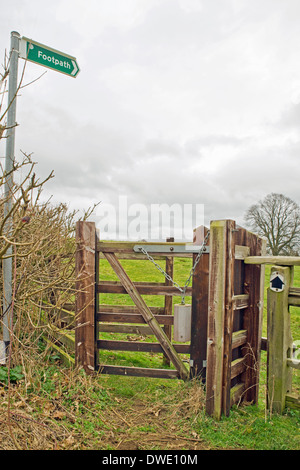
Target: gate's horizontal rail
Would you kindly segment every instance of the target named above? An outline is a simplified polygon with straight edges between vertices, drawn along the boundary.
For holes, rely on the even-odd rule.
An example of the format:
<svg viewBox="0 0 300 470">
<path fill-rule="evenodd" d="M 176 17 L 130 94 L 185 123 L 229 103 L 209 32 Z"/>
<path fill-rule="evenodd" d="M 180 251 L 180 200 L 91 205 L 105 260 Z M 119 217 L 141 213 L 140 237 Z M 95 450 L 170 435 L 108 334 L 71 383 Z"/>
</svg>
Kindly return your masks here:
<svg viewBox="0 0 300 470">
<path fill-rule="evenodd" d="M 300 306 L 300 288 L 292 287 L 289 290 L 288 303 L 289 305 L 294 306 Z"/>
<path fill-rule="evenodd" d="M 97 250 L 100 254 L 103 253 L 114 253 L 120 258 L 124 255 L 130 255 L 134 259 L 147 259 L 146 255 L 134 251 L 134 248 L 137 244 L 137 242 L 98 242 L 97 246 Z M 186 249 L 186 243 L 170 243 L 166 242 L 160 244 L 162 251 L 157 251 L 153 253 L 153 249 L 151 252 L 151 256 L 155 255 L 164 259 L 168 256 L 175 257 L 192 258 L 193 254 L 192 252 Z M 148 247 L 151 251 L 151 247 L 156 246 L 157 248 L 157 243 L 147 242 L 142 245 Z M 173 251 L 169 251 L 169 247 L 176 247 Z"/>
<path fill-rule="evenodd" d="M 233 332 L 232 335 L 232 349 L 234 349 L 245 344 L 247 341 L 247 330 L 238 330 L 240 331 Z"/>
<path fill-rule="evenodd" d="M 138 315 L 139 311 L 138 308 L 134 305 L 116 305 L 104 304 L 100 304 L 99 307 L 98 313 L 127 313 L 125 314 L 133 313 L 137 313 Z M 153 314 L 161 314 L 163 315 L 165 311 L 165 307 L 148 307 Z"/>
<path fill-rule="evenodd" d="M 161 369 L 142 368 L 136 367 L 122 366 L 104 365 L 99 366 L 99 371 L 103 374 L 121 375 L 125 376 L 144 377 L 151 378 L 174 379 L 179 379 L 179 374 L 177 370 Z"/>
<path fill-rule="evenodd" d="M 245 391 L 245 383 L 242 382 L 235 385 L 230 389 L 230 406 L 232 406 L 238 402 L 241 398 L 243 394 Z"/>
<path fill-rule="evenodd" d="M 137 290 L 140 295 L 162 295 L 181 296 L 182 294 L 176 287 L 172 286 L 166 286 L 165 284 L 157 283 L 134 283 Z M 120 282 L 114 281 L 102 281 L 97 284 L 97 293 L 127 294 L 126 290 Z M 192 293 L 192 288 L 189 286 L 186 290 L 186 295 L 191 297 Z"/>
<path fill-rule="evenodd" d="M 244 357 L 240 358 L 239 358 L 231 362 L 231 379 L 235 378 L 236 377 L 245 371 L 246 368 L 245 359 Z"/>
<path fill-rule="evenodd" d="M 118 252 L 114 252 L 117 256 L 119 260 L 125 260 L 144 261 L 148 261 L 148 257 L 145 255 L 140 253 L 130 252 L 120 252 L 116 251 Z M 178 254 L 173 254 L 169 255 L 163 254 L 158 255 L 156 254 L 151 254 L 152 258 L 157 261 L 165 261 L 167 257 L 174 257 L 176 256 L 180 258 L 188 258 L 192 259 L 193 254 L 187 254 L 183 256 L 183 255 L 178 256 Z M 99 259 L 106 259 L 105 256 L 106 251 L 104 252 L 100 251 L 99 254 Z M 107 251 L 108 254 L 111 251 Z"/>
<path fill-rule="evenodd" d="M 153 335 L 153 333 L 150 327 L 146 325 L 130 325 L 118 324 L 106 323 L 108 324 L 103 323 L 99 323 L 99 327 L 98 328 L 99 332 L 118 333 L 136 335 L 143 335 L 141 336 Z"/>
<path fill-rule="evenodd" d="M 249 304 L 249 295 L 247 294 L 240 294 L 238 295 L 234 295 L 232 299 L 233 303 L 233 310 L 239 310 L 245 308 L 247 308 Z"/>
<path fill-rule="evenodd" d="M 146 322 L 141 314 L 126 314 L 106 313 L 97 313 L 97 321 L 109 322 L 116 323 L 140 323 L 145 324 Z M 170 315 L 155 315 L 155 318 L 159 324 L 166 325 L 173 325 L 174 317 Z"/>
<path fill-rule="evenodd" d="M 134 351 L 154 353 L 163 353 L 163 349 L 159 343 L 135 342 L 115 340 L 97 340 L 97 348 L 102 350 L 127 351 Z M 182 344 L 172 344 L 176 352 L 182 354 L 190 354 L 190 345 Z"/>
<path fill-rule="evenodd" d="M 249 256 L 244 259 L 245 264 L 258 264 L 256 265 L 265 264 L 272 264 L 282 266 L 300 266 L 300 257 L 290 256 Z"/>
<path fill-rule="evenodd" d="M 192 258 L 193 253 L 198 253 L 201 247 L 196 245 L 183 243 L 167 242 L 163 242 L 158 244 L 154 242 L 149 242 L 141 244 L 136 242 L 98 242 L 97 247 L 97 251 L 100 253 L 114 253 L 120 255 L 132 255 L 134 259 L 147 259 L 146 255 L 141 252 L 139 247 L 142 247 L 153 256 L 163 259 L 167 257 L 183 257 Z M 250 252 L 249 247 L 239 245 L 235 245 L 235 259 L 239 260 L 243 260 L 247 257 L 248 259 Z M 209 254 L 210 250 L 209 246 L 204 248 L 203 256 Z"/>
</svg>

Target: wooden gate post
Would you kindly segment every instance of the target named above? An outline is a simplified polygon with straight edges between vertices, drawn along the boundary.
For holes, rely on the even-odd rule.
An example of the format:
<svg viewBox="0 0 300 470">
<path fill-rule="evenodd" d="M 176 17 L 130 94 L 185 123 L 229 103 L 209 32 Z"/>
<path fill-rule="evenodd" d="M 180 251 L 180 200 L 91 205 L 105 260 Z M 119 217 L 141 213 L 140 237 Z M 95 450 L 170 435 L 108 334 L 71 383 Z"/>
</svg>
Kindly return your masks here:
<svg viewBox="0 0 300 470">
<path fill-rule="evenodd" d="M 172 315 L 173 305 L 173 298 L 170 294 L 165 296 L 164 309 L 164 314 L 167 315 Z M 173 279 L 174 258 L 172 257 L 166 257 L 166 273 L 171 277 L 169 278 Z M 172 326 L 170 325 L 165 325 L 164 330 L 167 336 L 170 341 L 172 340 Z M 170 360 L 164 353 L 163 359 L 163 363 L 166 365 L 170 366 Z M 170 286 L 174 285 L 173 284 L 171 280 L 166 279 L 165 281 L 165 285 Z M 166 239 L 166 242 L 174 242 L 174 237 L 170 237 Z"/>
<path fill-rule="evenodd" d="M 76 317 L 75 340 L 75 364 L 83 367 L 86 373 L 91 374 L 97 369 L 98 361 L 98 356 L 96 344 L 96 292 L 96 231 L 94 222 L 78 221 L 76 224 L 76 241 L 77 245 L 75 261 L 76 285 L 76 290 L 75 313 Z"/>
<path fill-rule="evenodd" d="M 203 253 L 194 272 L 192 282 L 192 309 L 190 359 L 190 378 L 201 377 L 202 381 L 205 382 L 206 374 L 207 342 L 207 329 L 208 307 L 209 264 L 209 256 Z M 194 228 L 193 241 L 195 245 L 201 246 L 208 231 L 207 227 L 201 226 L 195 229 Z M 193 254 L 193 263 L 194 265 L 197 255 L 197 254 Z M 208 239 L 207 245 L 209 245 L 209 241 Z"/>
<path fill-rule="evenodd" d="M 244 292 L 249 295 L 249 304 L 244 313 L 244 327 L 247 331 L 247 343 L 242 349 L 245 360 L 246 368 L 244 380 L 245 386 L 245 392 L 242 398 L 246 401 L 253 404 L 258 402 L 261 350 L 262 327 L 264 294 L 265 265 L 250 265 L 245 264 L 245 273 Z M 266 252 L 266 240 L 253 233 L 246 231 L 244 244 L 249 247 L 251 256 L 264 256 Z"/>
<path fill-rule="evenodd" d="M 232 348 L 233 299 L 234 285 L 234 241 L 233 232 L 235 229 L 235 222 L 231 220 L 222 220 L 220 221 L 212 221 L 210 227 L 210 253 L 209 272 L 210 276 L 209 287 L 208 316 L 207 351 L 206 403 L 206 412 L 219 420 L 223 411 L 229 412 L 230 404 L 230 371 Z"/>
<path fill-rule="evenodd" d="M 290 284 L 291 271 L 290 267 L 272 266 L 270 279 L 272 279 L 272 275 L 278 276 L 278 287 L 281 282 L 281 276 L 284 283 L 283 287 L 275 291 L 268 287 L 268 317 L 267 321 L 268 327 L 268 342 L 267 353 L 268 357 L 267 364 L 267 388 L 268 392 L 267 396 L 268 408 L 278 413 L 282 413 L 285 407 L 286 395 L 291 390 L 292 380 L 292 370 L 288 365 L 288 358 L 292 357 L 293 343 L 290 327 L 290 316 L 288 306 L 288 299 Z"/>
</svg>

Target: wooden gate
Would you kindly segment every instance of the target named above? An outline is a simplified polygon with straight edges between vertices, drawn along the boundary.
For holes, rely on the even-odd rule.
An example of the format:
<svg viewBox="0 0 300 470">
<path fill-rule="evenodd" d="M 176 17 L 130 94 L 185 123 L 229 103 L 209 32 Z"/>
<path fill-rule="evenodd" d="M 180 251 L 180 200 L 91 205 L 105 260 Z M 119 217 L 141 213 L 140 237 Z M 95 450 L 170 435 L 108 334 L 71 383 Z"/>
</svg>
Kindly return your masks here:
<svg viewBox="0 0 300 470">
<path fill-rule="evenodd" d="M 166 378 L 178 378 L 186 380 L 197 376 L 206 382 L 206 413 L 219 418 L 223 413 L 227 415 L 232 404 L 239 400 L 257 402 L 261 334 L 261 321 L 263 294 L 263 266 L 245 265 L 244 257 L 264 254 L 265 245 L 262 239 L 242 228 L 237 228 L 233 220 L 211 222 L 209 244 L 196 267 L 192 277 L 192 286 L 187 288 L 186 294 L 192 298 L 191 340 L 189 344 L 174 344 L 171 333 L 174 318 L 172 314 L 172 298 L 182 293 L 166 279 L 165 283 L 132 282 L 119 260 L 126 259 L 144 260 L 148 258 L 136 249 L 137 242 L 101 242 L 97 237 L 94 222 L 78 222 L 76 229 L 77 252 L 76 257 L 77 284 L 76 305 L 75 356 L 77 364 L 83 366 L 87 374 L 97 371 L 101 373 Z M 175 369 L 158 369 L 99 364 L 99 353 L 101 349 L 130 351 L 161 352 Z M 152 258 L 166 261 L 165 269 L 172 277 L 173 261 L 176 256 L 195 259 L 208 229 L 200 227 L 194 231 L 193 245 L 188 251 L 184 243 L 165 242 L 157 247 L 152 243 L 143 243 L 151 253 Z M 157 342 L 153 343 L 107 340 L 101 338 L 101 330 L 108 331 L 112 326 L 114 331 L 127 332 L 141 331 L 145 334 L 155 335 Z M 98 302 L 100 293 L 128 293 L 135 305 L 129 307 L 121 305 L 104 305 Z M 119 281 L 99 280 L 99 260 L 102 256 L 106 259 L 117 276 Z M 163 308 L 148 306 L 142 295 L 165 295 L 165 304 Z M 188 368 L 181 359 L 180 354 L 189 355 Z"/>
<path fill-rule="evenodd" d="M 207 302 L 204 298 L 207 293 L 208 271 L 208 249 L 199 262 L 192 278 L 192 286 L 187 287 L 186 296 L 192 296 L 192 322 L 197 328 L 197 335 L 193 335 L 189 344 L 175 344 L 172 340 L 172 327 L 174 320 L 172 313 L 173 297 L 183 295 L 168 279 L 163 283 L 141 282 L 133 282 L 119 261 L 124 259 L 143 260 L 148 258 L 135 247 L 142 244 L 135 242 L 101 242 L 97 237 L 94 223 L 79 221 L 76 228 L 77 253 L 76 258 L 76 275 L 77 279 L 76 312 L 77 323 L 75 333 L 76 363 L 82 365 L 88 374 L 98 370 L 102 373 L 163 378 L 179 378 L 185 380 L 202 370 L 206 355 L 204 348 L 206 341 Z M 156 368 L 145 368 L 114 365 L 99 364 L 99 351 L 103 349 L 113 351 L 138 351 L 163 354 L 167 363 L 171 363 L 176 369 Z M 189 258 L 194 261 L 203 239 L 204 229 L 200 227 L 195 232 L 194 237 L 195 247 L 181 243 L 168 242 L 156 244 L 143 242 L 152 258 L 158 261 L 165 260 L 164 270 L 172 277 L 174 257 Z M 101 331 L 110 331 L 133 334 L 140 333 L 155 336 L 158 342 L 147 342 L 107 340 L 101 338 Z M 117 294 L 128 294 L 133 301 L 134 306 L 116 305 L 104 305 L 99 302 L 99 295 L 104 293 Z M 99 258 L 106 258 L 118 278 L 119 281 L 99 280 Z M 142 295 L 165 295 L 164 307 L 150 307 L 146 303 Z M 189 355 L 191 367 L 185 365 L 180 356 L 181 354 Z M 200 288 L 201 283 L 204 287 L 204 295 Z M 200 322 L 205 321 L 205 328 Z M 201 282 L 204 276 L 207 281 Z"/>
</svg>

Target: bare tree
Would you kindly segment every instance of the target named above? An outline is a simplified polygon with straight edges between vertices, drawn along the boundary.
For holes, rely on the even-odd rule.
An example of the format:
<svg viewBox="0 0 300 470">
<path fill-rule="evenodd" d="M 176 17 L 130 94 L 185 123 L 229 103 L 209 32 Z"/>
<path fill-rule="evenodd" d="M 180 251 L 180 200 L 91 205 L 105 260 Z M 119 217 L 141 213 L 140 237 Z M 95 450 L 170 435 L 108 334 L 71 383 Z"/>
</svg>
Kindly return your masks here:
<svg viewBox="0 0 300 470">
<path fill-rule="evenodd" d="M 250 207 L 246 213 L 245 217 L 246 223 L 250 226 L 252 230 L 256 232 L 260 235 L 266 237 L 268 250 L 272 255 L 298 255 L 300 247 L 300 208 L 298 204 L 288 197 L 282 194 L 270 193 L 262 200 Z"/>
</svg>

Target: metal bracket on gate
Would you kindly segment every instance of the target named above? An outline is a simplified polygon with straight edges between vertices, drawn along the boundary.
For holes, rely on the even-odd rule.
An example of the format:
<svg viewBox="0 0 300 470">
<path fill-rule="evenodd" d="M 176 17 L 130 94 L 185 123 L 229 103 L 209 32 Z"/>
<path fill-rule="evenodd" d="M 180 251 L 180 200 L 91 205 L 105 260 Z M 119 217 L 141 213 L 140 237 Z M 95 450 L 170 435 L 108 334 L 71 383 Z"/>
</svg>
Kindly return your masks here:
<svg viewBox="0 0 300 470">
<path fill-rule="evenodd" d="M 198 253 L 201 248 L 201 246 L 190 244 L 179 245 L 173 244 L 154 244 L 152 245 L 135 245 L 133 248 L 134 251 L 138 253 L 144 250 L 150 253 Z M 203 249 L 203 253 L 209 253 L 209 246 L 205 246 Z"/>
</svg>

